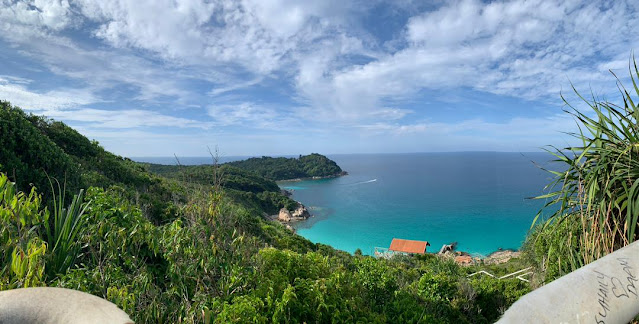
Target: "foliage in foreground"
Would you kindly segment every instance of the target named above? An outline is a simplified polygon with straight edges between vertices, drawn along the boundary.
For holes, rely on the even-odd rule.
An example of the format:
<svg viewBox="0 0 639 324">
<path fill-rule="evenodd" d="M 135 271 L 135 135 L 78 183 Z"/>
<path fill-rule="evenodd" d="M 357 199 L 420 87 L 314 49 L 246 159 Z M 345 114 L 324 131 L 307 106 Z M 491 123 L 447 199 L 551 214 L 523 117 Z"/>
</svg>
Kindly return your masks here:
<svg viewBox="0 0 639 324">
<path fill-rule="evenodd" d="M 385 322 L 401 322 L 482 323 L 495 321 L 501 312 L 529 289 L 519 280 L 500 281 L 487 277 L 467 280 L 464 271 L 452 262 L 429 256 L 388 260 L 352 256 L 323 245 L 315 245 L 289 232 L 277 223 L 266 222 L 213 192 L 182 207 L 179 218 L 168 224 L 158 226 L 146 219 L 138 207 L 128 201 L 121 188 L 102 189 L 90 187 L 84 200 L 81 226 L 76 240 L 64 242 L 82 250 L 74 262 L 60 269 L 45 228 L 48 212 L 35 191 L 25 194 L 17 191 L 4 175 L 0 175 L 0 263 L 8 265 L 0 269 L 0 289 L 48 285 L 78 289 L 106 298 L 124 309 L 138 322 Z"/>
<path fill-rule="evenodd" d="M 639 238 L 639 112 L 631 94 L 639 97 L 639 89 L 635 78 L 639 73 L 639 69 L 634 61 L 634 73 L 631 65 L 630 74 L 633 88 L 630 92 L 618 81 L 624 105 L 619 105 L 594 98 L 589 101 L 580 96 L 592 111 L 582 112 L 567 104 L 580 129 L 579 133 L 571 134 L 581 142 L 579 146 L 557 149 L 552 153 L 564 167 L 566 171 L 550 171 L 556 176 L 551 186 L 554 191 L 538 198 L 548 199 L 547 208 L 556 210 L 544 223 L 536 227 L 528 238 L 525 248 L 529 255 L 544 273 L 546 282 L 574 270 L 634 241 Z"/>
</svg>

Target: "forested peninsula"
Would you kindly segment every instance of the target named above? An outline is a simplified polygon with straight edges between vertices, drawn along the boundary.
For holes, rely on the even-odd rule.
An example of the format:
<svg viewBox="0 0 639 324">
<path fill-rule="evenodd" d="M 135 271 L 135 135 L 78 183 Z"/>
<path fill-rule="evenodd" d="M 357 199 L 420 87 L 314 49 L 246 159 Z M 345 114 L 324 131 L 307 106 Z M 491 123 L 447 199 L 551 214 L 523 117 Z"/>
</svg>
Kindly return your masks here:
<svg viewBox="0 0 639 324">
<path fill-rule="evenodd" d="M 244 160 L 225 163 L 223 166 L 230 167 L 246 171 L 265 179 L 276 181 L 299 179 L 326 178 L 341 176 L 347 174 L 337 163 L 318 153 L 313 153 L 309 155 L 301 155 L 297 158 L 277 157 L 276 158 L 264 156 L 260 158 L 254 157 Z M 203 181 L 201 175 L 210 175 L 216 160 L 220 158 L 212 155 L 212 163 L 208 165 L 179 165 L 179 159 L 175 161 L 177 165 L 164 165 L 147 163 L 149 171 L 164 176 L 172 178 L 183 176 L 192 177 L 198 181 Z"/>
<path fill-rule="evenodd" d="M 174 165 L 166 165 L 143 163 L 144 167 L 150 172 L 166 178 L 187 183 L 208 186 L 219 186 L 223 188 L 226 194 L 237 203 L 269 215 L 275 214 L 282 208 L 289 210 L 295 209 L 299 204 L 288 197 L 286 193 L 282 191 L 274 181 L 309 178 L 329 178 L 347 174 L 335 162 L 320 154 L 314 153 L 306 156 L 301 155 L 297 158 L 273 157 L 250 158 L 246 160 L 218 164 L 214 162 L 220 157 L 212 156 L 212 164 L 204 165 L 179 165 L 179 158 Z"/>
</svg>

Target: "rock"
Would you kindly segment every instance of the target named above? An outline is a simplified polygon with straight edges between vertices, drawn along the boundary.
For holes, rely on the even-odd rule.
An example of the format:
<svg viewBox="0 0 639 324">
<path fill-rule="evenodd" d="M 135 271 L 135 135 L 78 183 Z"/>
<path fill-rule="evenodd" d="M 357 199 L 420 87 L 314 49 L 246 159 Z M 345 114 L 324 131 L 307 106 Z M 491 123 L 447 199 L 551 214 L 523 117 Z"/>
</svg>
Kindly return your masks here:
<svg viewBox="0 0 639 324">
<path fill-rule="evenodd" d="M 290 222 L 292 218 L 292 216 L 290 212 L 285 208 L 280 209 L 278 219 L 278 220 L 284 222 Z"/>
<path fill-rule="evenodd" d="M 516 258 L 520 257 L 521 253 L 522 252 L 507 250 L 502 250 L 493 253 L 488 256 L 484 261 L 485 264 L 499 264 L 504 263 L 508 261 L 512 258 Z"/>
<path fill-rule="evenodd" d="M 302 204 L 298 204 L 297 208 L 291 212 L 285 208 L 280 209 L 277 219 L 282 222 L 300 221 L 308 218 L 311 216 L 306 207 Z"/>
<path fill-rule="evenodd" d="M 466 266 L 467 265 L 472 265 L 473 263 L 473 258 L 469 255 L 457 255 L 454 260 L 457 264 Z"/>
<path fill-rule="evenodd" d="M 310 214 L 305 206 L 301 204 L 299 204 L 297 208 L 291 214 L 294 219 L 299 220 L 304 220 L 310 217 Z"/>
<path fill-rule="evenodd" d="M 442 254 L 450 252 L 452 252 L 455 250 L 457 243 L 458 242 L 453 242 L 453 243 L 446 245 L 448 244 L 444 244 L 438 253 L 438 254 Z"/>
<path fill-rule="evenodd" d="M 85 324 L 93 323 L 98 324 L 134 324 L 128 315 L 114 304 L 102 298 L 86 293 L 69 289 L 49 287 L 38 287 L 36 288 L 26 288 L 0 291 L 0 323 L 35 323 L 52 324 L 56 323 Z"/>
</svg>

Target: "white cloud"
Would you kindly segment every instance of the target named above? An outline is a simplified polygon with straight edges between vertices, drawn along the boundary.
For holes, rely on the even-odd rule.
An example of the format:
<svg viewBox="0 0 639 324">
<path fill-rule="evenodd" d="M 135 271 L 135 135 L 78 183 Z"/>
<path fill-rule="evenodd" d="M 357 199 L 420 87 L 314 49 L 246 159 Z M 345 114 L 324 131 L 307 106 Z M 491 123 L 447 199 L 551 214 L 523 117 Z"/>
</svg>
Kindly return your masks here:
<svg viewBox="0 0 639 324">
<path fill-rule="evenodd" d="M 346 21 L 345 16 L 354 6 L 346 1 L 309 2 L 301 1 L 226 1 L 172 0 L 150 1 L 127 0 L 107 1 L 77 0 L 72 2 L 73 11 L 66 0 L 46 2 L 36 8 L 28 1 L 13 2 L 0 12 L 4 24 L 0 22 L 1 35 L 12 46 L 56 74 L 89 83 L 95 92 L 107 93 L 123 84 L 139 91 L 138 100 L 151 101 L 168 96 L 184 103 L 202 94 L 196 94 L 184 84 L 192 80 L 200 80 L 216 84 L 210 93 L 216 95 L 258 84 L 273 73 L 285 73 L 285 77 L 290 77 L 297 63 L 305 57 L 305 53 L 326 46 L 338 47 L 338 51 L 330 59 L 361 47 L 361 41 L 354 37 L 346 37 L 344 29 L 340 27 Z M 78 29 L 104 41 L 108 46 L 87 46 L 66 36 L 65 30 Z M 49 24 L 49 20 L 60 22 L 56 26 Z M 18 9 L 21 15 L 11 15 Z M 22 16 L 35 18 L 18 18 Z"/>
<path fill-rule="evenodd" d="M 9 47 L 4 51 L 18 53 L 49 73 L 65 82 L 43 90 L 28 79 L 11 76 L 0 76 L 0 97 L 30 109 L 49 109 L 54 117 L 90 124 L 98 128 L 174 127 L 207 129 L 214 126 L 269 128 L 285 124 L 285 128 L 318 127 L 333 129 L 357 126 L 358 131 L 401 136 L 444 134 L 458 135 L 466 128 L 494 137 L 529 136 L 507 128 L 527 129 L 565 126 L 545 119 L 513 119 L 506 123 L 489 123 L 479 120 L 445 124 L 427 122 L 430 109 L 440 109 L 423 103 L 414 104 L 414 98 L 430 91 L 440 95 L 471 90 L 559 104 L 559 90 L 570 91 L 569 79 L 581 90 L 605 94 L 616 91 L 608 69 L 626 71 L 629 50 L 639 47 L 639 38 L 632 32 L 639 23 L 636 1 L 592 2 L 550 0 L 444 1 L 429 4 L 429 11 L 413 11 L 409 2 L 394 3 L 413 15 L 391 41 L 383 44 L 360 25 L 361 13 L 377 3 L 368 1 L 219 0 L 213 1 L 187 0 L 47 0 L 0 0 L 0 40 Z M 200 121 L 175 116 L 178 109 L 194 109 L 213 121 Z M 163 113 L 131 107 L 131 102 L 142 105 L 167 104 Z M 85 107 L 100 102 L 122 113 Z M 266 92 L 276 98 L 277 105 L 259 96 Z M 403 105 L 410 101 L 410 110 Z M 474 142 L 484 135 L 475 135 Z M 259 89 L 255 92 L 238 90 Z"/>
<path fill-rule="evenodd" d="M 98 101 L 90 92 L 83 89 L 62 89 L 43 92 L 30 91 L 25 85 L 31 83 L 31 80 L 6 76 L 0 76 L 0 99 L 9 101 L 14 105 L 18 106 L 26 110 L 53 109 L 62 109 L 80 106 L 94 103 Z"/>
<path fill-rule="evenodd" d="M 332 115 L 349 119 L 363 118 L 371 111 L 382 108 L 384 100 L 409 98 L 424 89 L 454 91 L 461 88 L 469 88 L 502 95 L 559 103 L 559 90 L 570 88 L 569 79 L 580 89 L 592 87 L 595 92 L 606 93 L 616 90 L 605 67 L 622 67 L 633 45 L 639 45 L 639 40 L 632 31 L 639 23 L 639 15 L 633 5 L 622 1 L 582 3 L 574 1 L 532 1 L 514 0 L 485 3 L 478 0 L 449 1 L 439 9 L 413 17 L 408 21 L 405 34 L 407 45 L 404 49 L 369 63 L 340 70 L 321 69 L 319 64 L 311 65 L 305 70 L 303 65 L 297 84 L 301 92 L 310 99 L 316 109 L 333 110 Z"/>
<path fill-rule="evenodd" d="M 286 38 L 296 35 L 302 30 L 305 25 L 311 23 L 313 17 L 321 19 L 326 23 L 340 24 L 344 22 L 343 19 L 351 4 L 347 1 L 332 0 L 320 1 L 275 0 L 243 0 L 243 5 L 250 14 L 254 15 L 262 26 L 279 37 Z"/>
<path fill-rule="evenodd" d="M 278 126 L 290 127 L 296 124 L 293 120 L 285 116 L 282 111 L 252 103 L 245 102 L 243 103 L 233 104 L 213 105 L 208 108 L 208 115 L 212 118 L 221 126 L 227 126 L 240 125 L 255 128 L 266 128 Z"/>
<path fill-rule="evenodd" d="M 261 82 L 263 79 L 262 77 L 258 77 L 247 81 L 242 81 L 238 80 L 236 83 L 217 87 L 209 91 L 208 95 L 212 97 L 216 97 L 222 95 L 226 93 L 245 88 L 255 85 Z"/>
<path fill-rule="evenodd" d="M 211 123 L 165 115 L 153 111 L 133 109 L 131 110 L 119 110 L 115 111 L 85 108 L 87 109 L 63 110 L 44 110 L 39 112 L 49 117 L 66 121 L 90 123 L 92 127 L 100 128 L 121 129 L 131 129 L 143 127 L 185 128 L 192 128 L 209 129 L 212 125 Z"/>
<path fill-rule="evenodd" d="M 532 99 L 555 97 L 568 79 L 579 84 L 598 84 L 607 78 L 604 67 L 619 67 L 634 44 L 639 45 L 632 33 L 623 33 L 639 23 L 634 4 L 622 2 L 532 1 L 514 0 L 485 3 L 478 0 L 450 1 L 435 10 L 415 15 L 408 20 L 404 34 L 405 48 L 393 54 L 372 50 L 365 34 L 353 34 L 349 18 L 364 4 L 347 1 L 310 2 L 289 0 L 237 1 L 160 0 L 72 1 L 79 11 L 73 12 L 67 0 L 4 1 L 0 10 L 6 37 L 43 61 L 55 72 L 90 82 L 97 88 L 107 88 L 115 82 L 124 82 L 139 88 L 141 100 L 151 100 L 159 96 L 189 97 L 189 92 L 170 74 L 180 74 L 184 78 L 200 78 L 218 84 L 210 93 L 219 94 L 255 84 L 273 73 L 284 72 L 286 77 L 294 77 L 298 100 L 324 115 L 349 120 L 371 115 L 371 111 L 384 109 L 384 99 L 401 99 L 425 89 L 452 89 L 462 87 Z M 122 51 L 85 50 L 69 39 L 54 34 L 56 30 L 93 26 L 93 35 Z M 139 49 L 153 53 L 166 60 L 161 66 L 126 50 Z M 364 55 L 373 60 L 369 64 L 351 65 L 349 55 Z M 23 33 L 36 33 L 40 41 L 22 37 Z M 214 70 L 212 74 L 202 74 L 197 70 Z M 26 27 L 45 28 L 37 32 Z M 248 73 L 250 82 L 242 73 Z"/>
<path fill-rule="evenodd" d="M 33 82 L 34 81 L 26 78 L 25 78 L 7 75 L 0 75 L 0 84 L 8 84 L 10 83 L 22 85 L 27 85 Z"/>
<path fill-rule="evenodd" d="M 561 132 L 570 132 L 577 131 L 575 122 L 571 116 L 567 114 L 562 114 L 545 117 L 533 118 L 516 117 L 502 122 L 490 122 L 480 119 L 468 119 L 456 122 L 437 122 L 423 121 L 410 124 L 382 123 L 360 125 L 356 127 L 362 129 L 365 135 L 384 134 L 400 134 L 417 133 L 425 135 L 440 135 L 444 136 L 453 135 L 469 135 L 475 137 L 483 137 L 493 139 L 501 140 L 509 138 L 536 138 L 550 136 L 554 136 Z"/>
<path fill-rule="evenodd" d="M 331 29 L 329 25 L 340 20 L 335 18 L 341 16 L 347 9 L 343 1 L 304 2 L 306 1 L 219 1 L 207 2 L 195 0 L 172 1 L 130 0 L 104 1 L 78 0 L 77 3 L 85 17 L 100 24 L 93 34 L 117 48 L 135 48 L 150 51 L 159 55 L 163 58 L 185 64 L 201 64 L 219 67 L 230 64 L 244 68 L 247 73 L 268 74 L 278 69 L 287 62 L 289 52 L 298 50 L 300 46 L 326 34 Z"/>
<path fill-rule="evenodd" d="M 34 0 L 24 1 L 2 0 L 0 3 L 0 26 L 4 25 L 5 31 L 8 26 L 15 24 L 40 29 L 60 30 L 72 23 L 72 15 L 70 9 L 70 3 L 66 0 Z"/>
<path fill-rule="evenodd" d="M 76 2 L 86 17 L 100 24 L 95 32 L 96 36 L 103 39 L 117 47 L 130 46 L 155 51 L 169 58 L 187 57 L 196 54 L 202 53 L 205 44 L 203 40 L 203 26 L 209 21 L 217 6 L 213 4 L 200 1 L 158 1 L 154 0 L 116 1 L 95 1 L 81 0 Z"/>
<path fill-rule="evenodd" d="M 362 125 L 355 128 L 355 134 L 346 135 L 350 130 L 344 130 L 341 136 L 347 136 L 360 139 L 360 146 L 361 152 L 427 152 L 482 151 L 486 150 L 499 151 L 525 152 L 542 150 L 543 145 L 551 143 L 560 148 L 578 144 L 574 138 L 563 133 L 578 131 L 573 119 L 567 115 L 554 115 L 549 117 L 531 118 L 514 118 L 501 122 L 492 122 L 479 119 L 470 119 L 448 123 L 424 121 L 404 125 L 389 123 L 381 123 Z M 352 153 L 346 149 L 344 153 Z"/>
<path fill-rule="evenodd" d="M 397 135 L 401 135 L 415 133 L 423 133 L 428 130 L 428 126 L 426 123 L 410 124 L 405 125 L 384 123 L 380 122 L 374 124 L 357 126 L 357 128 L 363 129 L 367 133 L 366 135 L 388 134 Z"/>
<path fill-rule="evenodd" d="M 399 120 L 403 118 L 409 114 L 413 112 L 413 111 L 406 109 L 390 108 L 386 108 L 380 110 L 372 111 L 370 115 L 375 119 L 390 120 Z"/>
</svg>

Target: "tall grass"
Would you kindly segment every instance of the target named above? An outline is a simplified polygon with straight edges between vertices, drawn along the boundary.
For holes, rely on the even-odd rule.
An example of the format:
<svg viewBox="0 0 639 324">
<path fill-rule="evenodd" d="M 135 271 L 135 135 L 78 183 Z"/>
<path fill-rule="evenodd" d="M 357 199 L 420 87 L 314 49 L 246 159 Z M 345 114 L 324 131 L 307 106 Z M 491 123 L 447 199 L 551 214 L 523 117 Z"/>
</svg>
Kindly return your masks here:
<svg viewBox="0 0 639 324">
<path fill-rule="evenodd" d="M 47 272 L 51 275 L 64 274 L 74 263 L 80 253 L 81 247 L 78 241 L 80 237 L 80 231 L 84 225 L 85 219 L 83 216 L 90 203 L 83 203 L 85 190 L 81 189 L 78 194 L 74 196 L 71 203 L 68 208 L 64 207 L 65 199 L 64 191 L 56 180 L 58 187 L 57 196 L 51 184 L 54 195 L 53 204 L 53 219 L 45 223 L 45 234 L 46 240 L 50 248 L 50 259 L 47 265 Z"/>
<path fill-rule="evenodd" d="M 574 92 L 590 107 L 589 111 L 583 112 L 576 109 L 562 96 L 568 108 L 566 112 L 574 116 L 580 132 L 570 134 L 579 140 L 580 145 L 559 149 L 553 146 L 548 151 L 556 157 L 556 161 L 565 165 L 565 171 L 551 171 L 555 178 L 549 186 L 551 192 L 538 198 L 549 199 L 543 209 L 557 209 L 532 234 L 534 240 L 544 239 L 541 236 L 549 236 L 556 241 L 551 243 L 544 262 L 558 262 L 568 266 L 566 270 L 572 271 L 638 239 L 639 196 L 639 111 L 632 96 L 639 96 L 639 88 L 636 82 L 639 72 L 634 56 L 629 67 L 632 88 L 630 92 L 614 74 L 623 100 L 623 106 L 593 97 L 589 100 L 585 98 L 573 87 Z M 540 222 L 541 211 L 534 220 L 533 224 Z"/>
</svg>

